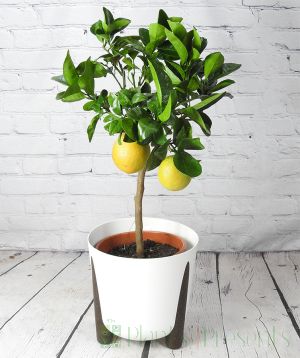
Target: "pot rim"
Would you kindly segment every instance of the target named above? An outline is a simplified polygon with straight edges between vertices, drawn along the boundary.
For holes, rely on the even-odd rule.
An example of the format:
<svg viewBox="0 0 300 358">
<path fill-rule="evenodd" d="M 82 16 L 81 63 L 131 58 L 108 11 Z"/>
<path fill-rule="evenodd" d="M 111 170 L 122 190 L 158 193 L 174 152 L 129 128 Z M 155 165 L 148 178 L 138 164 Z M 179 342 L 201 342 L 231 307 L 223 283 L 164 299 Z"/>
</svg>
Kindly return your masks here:
<svg viewBox="0 0 300 358">
<path fill-rule="evenodd" d="M 121 221 L 132 220 L 134 224 L 134 217 L 123 217 L 112 220 L 103 221 L 97 225 L 89 232 L 88 237 L 88 243 L 90 254 L 91 256 L 91 251 L 95 251 L 95 254 L 104 255 L 107 259 L 108 257 L 112 260 L 126 260 L 129 262 L 135 262 L 141 264 L 148 264 L 157 260 L 164 260 L 166 261 L 171 260 L 183 255 L 189 255 L 191 251 L 195 250 L 198 251 L 199 237 L 197 233 L 191 228 L 185 224 L 178 222 L 178 221 L 155 217 L 150 217 L 146 216 L 148 217 L 143 217 L 143 219 L 150 220 L 160 220 L 171 223 L 180 224 L 181 226 L 186 228 L 194 234 L 196 239 L 191 245 L 186 245 L 185 250 L 178 252 L 174 255 L 154 258 L 141 260 L 137 260 L 136 258 L 124 257 L 111 255 L 97 249 L 94 244 L 92 244 L 90 240 L 91 238 L 91 234 L 100 227 L 108 224 L 112 224 L 116 222 Z M 185 243 L 187 242 L 184 236 L 180 236 Z M 155 231 L 160 231 L 168 233 L 168 231 L 160 230 L 152 230 Z M 124 230 L 118 233 L 127 232 Z M 146 228 L 145 231 L 149 231 Z M 114 235 L 111 234 L 107 236 Z M 104 240 L 104 238 L 100 240 Z"/>
<path fill-rule="evenodd" d="M 154 234 L 154 237 L 149 237 L 149 239 L 157 243 L 164 243 L 170 245 L 178 250 L 174 255 L 176 255 L 184 251 L 187 247 L 186 242 L 182 237 L 162 231 L 152 230 L 146 230 L 142 232 L 144 232 L 150 233 L 166 235 L 166 237 L 165 240 L 157 238 Z M 109 236 L 97 242 L 94 246 L 96 249 L 102 252 L 107 253 L 107 251 L 101 250 L 99 246 L 104 245 L 110 241 L 116 241 L 111 244 L 112 248 L 128 244 L 135 242 L 135 231 L 125 232 L 121 232 L 114 235 Z M 133 237 L 123 237 L 118 240 L 117 236 L 123 234 L 133 234 Z M 144 238 L 143 241 L 148 240 Z M 174 246 L 174 239 L 176 244 Z M 169 234 L 171 236 L 168 238 Z M 173 256 L 172 254 L 168 256 Z M 167 256 L 162 256 L 165 257 Z"/>
</svg>

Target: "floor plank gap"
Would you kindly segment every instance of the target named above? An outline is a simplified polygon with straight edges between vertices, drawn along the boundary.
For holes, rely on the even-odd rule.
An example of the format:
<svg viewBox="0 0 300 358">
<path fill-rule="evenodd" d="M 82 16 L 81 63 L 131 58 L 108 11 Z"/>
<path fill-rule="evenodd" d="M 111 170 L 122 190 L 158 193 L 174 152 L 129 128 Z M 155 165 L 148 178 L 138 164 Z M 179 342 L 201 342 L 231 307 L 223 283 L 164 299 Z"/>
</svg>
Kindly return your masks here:
<svg viewBox="0 0 300 358">
<path fill-rule="evenodd" d="M 216 272 L 218 291 L 219 298 L 220 304 L 221 316 L 223 332 L 224 345 L 225 343 L 228 358 L 230 358 L 229 352 L 226 335 L 224 323 L 223 316 L 223 310 L 221 297 L 221 293 L 219 277 L 219 257 L 220 253 L 216 253 Z"/>
<path fill-rule="evenodd" d="M 5 327 L 7 323 L 11 321 L 24 307 L 31 301 L 48 285 L 59 275 L 70 265 L 82 255 L 82 252 L 80 252 L 80 254 L 73 259 L 54 276 L 44 285 L 28 300 L 8 319 L 0 326 L 0 331 Z M 33 254 L 31 257 L 34 256 Z"/>
<path fill-rule="evenodd" d="M 289 306 L 285 298 L 283 293 L 280 288 L 275 278 L 272 273 L 268 264 L 265 259 L 264 253 L 262 253 L 262 257 L 269 273 L 272 280 L 283 305 L 289 317 L 296 332 L 300 339 L 300 329 L 290 307 Z"/>
<path fill-rule="evenodd" d="M 66 340 L 62 347 L 59 351 L 56 356 L 58 358 L 60 358 L 65 349 L 73 336 L 75 332 L 79 326 L 82 320 L 92 305 L 94 300 L 92 299 L 91 301 L 83 313 L 78 320 L 76 324 L 72 330 L 70 334 Z M 143 356 L 142 358 L 144 358 Z"/>
<path fill-rule="evenodd" d="M 0 277 L 6 274 L 12 270 L 16 267 L 23 263 L 24 262 L 30 259 L 38 253 L 38 251 L 35 252 L 30 256 L 19 262 L 4 272 L 0 274 Z"/>
</svg>

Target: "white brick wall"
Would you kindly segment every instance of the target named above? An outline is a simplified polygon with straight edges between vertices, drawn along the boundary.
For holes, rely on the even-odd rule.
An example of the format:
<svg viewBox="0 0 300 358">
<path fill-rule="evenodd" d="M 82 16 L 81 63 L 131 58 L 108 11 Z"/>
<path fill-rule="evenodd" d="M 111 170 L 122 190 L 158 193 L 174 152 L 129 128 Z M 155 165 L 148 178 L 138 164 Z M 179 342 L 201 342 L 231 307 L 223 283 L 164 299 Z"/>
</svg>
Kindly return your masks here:
<svg viewBox="0 0 300 358">
<path fill-rule="evenodd" d="M 223 51 L 228 62 L 242 63 L 242 69 L 232 77 L 238 82 L 232 89 L 234 100 L 226 99 L 210 111 L 214 121 L 211 138 L 203 138 L 207 148 L 201 155 L 204 175 L 193 181 L 185 191 L 172 194 L 160 186 L 154 173 L 150 173 L 146 180 L 144 214 L 174 219 L 193 226 L 200 234 L 202 250 L 265 250 L 300 249 L 300 26 L 300 4 L 298 0 L 204 0 L 132 0 L 125 3 L 120 0 L 100 2 L 93 0 L 1 0 L 0 8 L 0 247 L 34 249 L 86 249 L 86 233 L 99 222 L 133 214 L 133 197 L 136 177 L 120 173 L 114 166 L 110 157 L 112 138 L 107 137 L 99 125 L 93 143 L 89 145 L 85 132 L 90 115 L 82 111 L 80 104 L 63 104 L 54 100 L 58 87 L 49 77 L 60 73 L 65 54 L 68 48 L 77 61 L 99 53 L 98 41 L 86 30 L 102 13 L 101 6 L 106 3 L 117 16 L 132 18 L 131 33 L 138 26 L 155 20 L 159 7 L 165 6 L 168 14 L 183 16 L 187 25 L 196 25 L 208 39 L 210 49 Z"/>
</svg>

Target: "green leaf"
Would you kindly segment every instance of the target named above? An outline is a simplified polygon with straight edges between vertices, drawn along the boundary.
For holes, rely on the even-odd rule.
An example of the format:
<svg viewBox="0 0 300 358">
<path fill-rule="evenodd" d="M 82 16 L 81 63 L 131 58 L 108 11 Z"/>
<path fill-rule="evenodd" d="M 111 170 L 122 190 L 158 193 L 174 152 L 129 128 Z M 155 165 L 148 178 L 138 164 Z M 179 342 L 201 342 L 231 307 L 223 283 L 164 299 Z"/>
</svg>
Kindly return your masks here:
<svg viewBox="0 0 300 358">
<path fill-rule="evenodd" d="M 220 82 L 209 90 L 212 92 L 214 92 L 224 88 L 231 85 L 235 83 L 235 81 L 228 79 L 226 80 L 224 80 Z"/>
<path fill-rule="evenodd" d="M 168 23 L 168 19 L 169 19 L 167 14 L 166 13 L 163 9 L 160 9 L 159 11 L 158 20 L 158 24 L 159 24 L 170 30 L 169 24 Z"/>
<path fill-rule="evenodd" d="M 56 99 L 58 100 L 61 100 L 64 96 L 65 95 L 65 91 L 61 92 L 60 92 L 56 95 Z"/>
<path fill-rule="evenodd" d="M 202 101 L 199 103 L 193 106 L 191 106 L 197 110 L 201 110 L 202 111 L 208 108 L 216 103 L 222 98 L 225 96 L 226 92 L 224 92 L 220 93 L 214 94 L 206 98 Z"/>
<path fill-rule="evenodd" d="M 95 101 L 88 101 L 90 102 L 86 102 L 83 106 L 83 108 L 85 111 L 89 111 L 94 110 L 96 102 L 95 104 Z"/>
<path fill-rule="evenodd" d="M 144 28 L 140 28 L 139 31 L 139 35 L 142 41 L 145 46 L 150 42 L 149 30 Z"/>
<path fill-rule="evenodd" d="M 173 22 L 182 22 L 183 18 L 182 17 L 178 17 L 175 16 L 171 17 L 168 19 Z"/>
<path fill-rule="evenodd" d="M 58 75 L 60 76 L 53 76 L 51 79 L 62 84 L 67 85 L 68 85 L 68 84 L 65 79 L 63 75 Z"/>
<path fill-rule="evenodd" d="M 78 75 L 76 71 L 75 67 L 70 55 L 69 51 L 68 49 L 66 57 L 64 61 L 63 68 L 63 74 L 64 78 L 67 83 L 67 84 L 71 86 L 72 84 L 76 83 L 78 79 Z"/>
<path fill-rule="evenodd" d="M 240 64 L 230 63 L 224 63 L 221 69 L 216 74 L 214 77 L 214 79 L 218 79 L 222 77 L 224 77 L 239 69 L 241 66 Z"/>
<path fill-rule="evenodd" d="M 183 110 L 183 113 L 200 126 L 204 134 L 208 136 L 210 135 L 211 121 L 209 117 L 204 113 L 203 112 L 199 113 L 197 110 L 192 107 L 190 107 Z"/>
<path fill-rule="evenodd" d="M 99 115 L 95 115 L 97 116 L 94 116 L 89 125 L 87 129 L 88 139 L 89 137 L 89 141 L 90 143 L 92 139 L 95 131 L 95 129 L 99 119 Z"/>
<path fill-rule="evenodd" d="M 152 135 L 153 134 L 157 132 L 159 128 L 159 124 L 151 119 L 147 118 L 143 118 L 138 121 L 138 133 L 139 141 L 142 141 L 146 139 Z"/>
<path fill-rule="evenodd" d="M 127 95 L 121 90 L 118 94 L 118 99 L 120 103 L 123 107 L 127 107 L 131 105 L 131 102 Z"/>
<path fill-rule="evenodd" d="M 174 72 L 177 77 L 182 79 L 183 81 L 185 77 L 185 73 L 183 69 L 180 65 L 175 62 L 167 61 L 166 64 L 167 67 Z"/>
<path fill-rule="evenodd" d="M 122 120 L 122 127 L 125 132 L 130 139 L 134 141 L 137 139 L 136 132 L 137 132 L 136 128 L 136 124 L 135 123 L 132 119 L 127 117 Z"/>
<path fill-rule="evenodd" d="M 157 97 L 159 105 L 166 105 L 168 101 L 170 93 L 173 87 L 170 79 L 164 70 L 164 66 L 160 64 L 160 62 L 156 60 L 148 60 L 149 65 L 156 89 Z"/>
<path fill-rule="evenodd" d="M 181 142 L 179 143 L 178 147 L 179 151 L 182 150 L 186 149 L 191 150 L 202 150 L 205 148 L 201 142 L 199 138 L 183 138 Z"/>
<path fill-rule="evenodd" d="M 94 77 L 96 78 L 105 77 L 107 75 L 107 71 L 103 65 L 101 63 L 93 62 L 95 66 L 94 69 Z"/>
<path fill-rule="evenodd" d="M 63 102 L 72 102 L 81 100 L 85 98 L 85 95 L 81 92 L 79 87 L 77 83 L 75 83 L 69 87 L 64 93 L 63 97 L 61 98 Z"/>
<path fill-rule="evenodd" d="M 122 31 L 124 29 L 129 25 L 131 21 L 129 19 L 121 18 L 117 18 L 117 19 L 112 22 L 112 23 L 108 25 L 107 32 L 112 35 L 113 35 L 118 32 Z"/>
<path fill-rule="evenodd" d="M 219 52 L 214 52 L 216 53 L 212 53 L 207 56 L 204 61 L 204 72 L 206 79 L 220 69 L 221 69 L 224 63 L 224 56 Z"/>
<path fill-rule="evenodd" d="M 172 98 L 171 94 L 170 94 L 167 104 L 164 109 L 163 111 L 158 117 L 162 122 L 166 122 L 170 117 L 172 108 Z"/>
<path fill-rule="evenodd" d="M 84 71 L 82 75 L 79 79 L 78 82 L 79 87 L 83 89 L 88 93 L 86 94 L 94 95 L 94 64 L 88 59 L 85 63 L 85 67 Z"/>
<path fill-rule="evenodd" d="M 193 47 L 197 49 L 200 54 L 204 50 L 207 45 L 207 40 L 204 38 L 200 37 L 200 36 L 197 31 L 196 28 L 193 28 Z"/>
<path fill-rule="evenodd" d="M 112 14 L 107 8 L 103 7 L 103 10 L 106 24 L 108 25 L 112 23 L 113 23 L 114 19 Z"/>
<path fill-rule="evenodd" d="M 181 40 L 183 40 L 186 35 L 187 32 L 184 26 L 179 22 L 175 22 L 168 20 L 168 23 L 171 29 L 175 36 L 176 36 Z"/>
<path fill-rule="evenodd" d="M 111 121 L 104 126 L 104 127 L 109 133 L 109 135 L 113 135 L 122 131 L 122 124 L 120 120 L 118 119 Z"/>
<path fill-rule="evenodd" d="M 159 166 L 162 161 L 164 160 L 167 155 L 169 143 L 169 141 L 168 141 L 163 144 L 163 145 L 155 147 L 150 154 L 150 155 L 147 162 L 147 170 L 150 171 L 154 169 Z"/>
<path fill-rule="evenodd" d="M 167 138 L 164 130 L 163 127 L 159 127 L 159 130 L 155 133 L 153 135 L 153 142 L 156 144 L 161 145 L 165 144 L 168 139 Z"/>
<path fill-rule="evenodd" d="M 182 82 L 181 81 L 174 73 L 170 68 L 169 70 L 169 66 L 168 68 L 167 66 L 165 70 L 167 74 L 170 78 L 172 82 L 172 84 L 177 85 L 178 85 Z"/>
<path fill-rule="evenodd" d="M 141 93 L 136 93 L 132 98 L 132 104 L 136 104 L 141 102 L 147 100 L 148 98 L 145 94 Z"/>
<path fill-rule="evenodd" d="M 188 57 L 188 52 L 185 46 L 177 36 L 176 36 L 170 31 L 166 29 L 165 30 L 166 34 L 169 40 L 180 57 L 181 63 L 185 63 Z"/>
<path fill-rule="evenodd" d="M 157 45 L 164 41 L 166 37 L 165 30 L 164 26 L 161 25 L 157 23 L 151 23 L 149 27 L 149 31 L 150 41 L 155 43 L 155 45 Z"/>
<path fill-rule="evenodd" d="M 191 177 L 195 177 L 199 176 L 202 172 L 202 168 L 198 160 L 196 160 L 193 156 L 188 153 L 184 151 L 178 151 L 174 156 L 174 163 L 177 169 L 181 171 L 183 173 Z"/>
</svg>

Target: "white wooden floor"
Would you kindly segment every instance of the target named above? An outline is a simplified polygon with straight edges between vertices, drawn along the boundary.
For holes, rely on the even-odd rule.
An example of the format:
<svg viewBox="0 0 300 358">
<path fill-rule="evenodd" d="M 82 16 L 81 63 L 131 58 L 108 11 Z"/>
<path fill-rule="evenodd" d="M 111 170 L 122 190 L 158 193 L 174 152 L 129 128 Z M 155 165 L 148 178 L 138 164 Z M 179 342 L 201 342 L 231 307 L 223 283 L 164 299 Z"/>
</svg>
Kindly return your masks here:
<svg viewBox="0 0 300 358">
<path fill-rule="evenodd" d="M 119 339 L 111 346 L 102 346 L 97 343 L 95 336 L 91 282 L 91 275 L 87 253 L 16 252 L 8 251 L 0 251 L 0 358 L 40 358 L 55 357 L 86 358 L 95 357 L 118 358 L 172 358 L 187 357 L 274 358 L 300 358 L 300 252 L 256 254 L 227 254 L 199 253 L 197 259 L 196 282 L 193 292 L 191 305 L 188 309 L 185 331 L 185 340 L 182 349 L 172 351 L 165 348 L 162 341 L 144 342 L 131 342 Z"/>
</svg>

